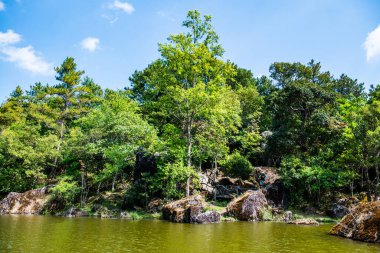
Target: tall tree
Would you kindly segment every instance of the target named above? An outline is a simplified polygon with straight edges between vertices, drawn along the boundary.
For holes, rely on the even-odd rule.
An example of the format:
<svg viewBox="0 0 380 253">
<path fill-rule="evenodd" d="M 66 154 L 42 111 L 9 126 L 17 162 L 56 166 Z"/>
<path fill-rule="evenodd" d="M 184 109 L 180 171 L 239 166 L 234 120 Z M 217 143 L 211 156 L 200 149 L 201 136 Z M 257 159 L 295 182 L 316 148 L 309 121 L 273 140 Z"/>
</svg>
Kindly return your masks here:
<svg viewBox="0 0 380 253">
<path fill-rule="evenodd" d="M 153 122 L 158 123 L 162 126 L 166 124 L 172 124 L 181 129 L 182 135 L 186 142 L 186 155 L 185 160 L 188 168 L 192 168 L 192 156 L 194 141 L 194 136 L 198 134 L 198 127 L 207 120 L 205 116 L 210 110 L 218 105 L 220 101 L 218 93 L 229 87 L 224 87 L 227 79 L 234 75 L 235 71 L 231 64 L 223 62 L 221 58 L 224 52 L 218 41 L 218 37 L 211 25 L 211 16 L 202 17 L 198 11 L 190 11 L 182 25 L 190 30 L 185 34 L 171 35 L 168 39 L 168 43 L 159 45 L 160 59 L 155 62 L 142 72 L 136 72 L 131 80 L 134 85 L 132 91 L 139 99 L 143 105 L 154 109 Z M 185 193 L 189 196 L 190 184 L 190 178 L 189 176 Z"/>
<path fill-rule="evenodd" d="M 47 88 L 47 93 L 49 102 L 48 102 L 51 107 L 56 110 L 56 115 L 55 115 L 58 127 L 58 142 L 56 146 L 57 151 L 60 151 L 64 138 L 68 128 L 72 122 L 87 113 L 91 107 L 93 103 L 98 103 L 102 92 L 98 85 L 94 84 L 92 80 L 87 78 L 82 82 L 82 76 L 85 72 L 77 69 L 77 65 L 72 57 L 68 57 L 64 61 L 61 66 L 54 68 L 57 73 L 56 80 L 61 83 Z M 58 155 L 55 160 L 54 164 L 57 165 L 58 161 Z"/>
</svg>

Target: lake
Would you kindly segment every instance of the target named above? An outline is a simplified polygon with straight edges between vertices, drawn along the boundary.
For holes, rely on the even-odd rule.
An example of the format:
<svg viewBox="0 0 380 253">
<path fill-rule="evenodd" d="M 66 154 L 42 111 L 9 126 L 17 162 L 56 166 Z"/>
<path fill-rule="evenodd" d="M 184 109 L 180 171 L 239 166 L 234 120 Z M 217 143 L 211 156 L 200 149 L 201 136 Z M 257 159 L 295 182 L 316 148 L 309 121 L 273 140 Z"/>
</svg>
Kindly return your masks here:
<svg viewBox="0 0 380 253">
<path fill-rule="evenodd" d="M 248 222 L 238 222 L 202 225 L 184 224 L 178 224 L 161 221 L 151 220 L 135 221 L 116 219 L 82 218 L 68 218 L 44 216 L 25 216 L 8 215 L 0 217 L 0 252 L 25 252 L 29 253 L 60 252 L 125 252 L 184 253 L 227 252 L 231 253 L 256 252 L 260 253 L 271 252 L 337 252 L 380 252 L 380 245 L 365 243 L 328 235 L 331 225 L 309 226 L 300 226 L 269 222 L 252 223 Z"/>
</svg>

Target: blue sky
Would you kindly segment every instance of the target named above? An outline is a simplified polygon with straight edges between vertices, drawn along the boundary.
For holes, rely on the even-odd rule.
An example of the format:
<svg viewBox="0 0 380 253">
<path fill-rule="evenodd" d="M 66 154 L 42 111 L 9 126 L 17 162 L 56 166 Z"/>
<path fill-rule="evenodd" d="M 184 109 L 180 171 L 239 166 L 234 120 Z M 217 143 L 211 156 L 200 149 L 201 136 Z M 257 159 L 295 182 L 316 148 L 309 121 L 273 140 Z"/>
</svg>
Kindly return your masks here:
<svg viewBox="0 0 380 253">
<path fill-rule="evenodd" d="M 121 89 L 129 84 L 128 78 L 136 69 L 141 70 L 158 57 L 157 44 L 164 42 L 169 35 L 185 31 L 181 26 L 188 10 L 196 9 L 213 17 L 213 25 L 226 52 L 224 57 L 245 68 L 251 69 L 255 76 L 267 74 L 270 64 L 277 61 L 298 62 L 307 63 L 311 58 L 320 61 L 324 70 L 329 70 L 336 76 L 345 73 L 368 85 L 380 83 L 380 1 L 350 0 L 288 0 L 269 1 L 237 0 L 222 1 L 212 0 L 185 0 L 181 1 L 155 0 L 67 0 L 63 1 L 43 0 L 0 0 L 0 101 L 4 100 L 17 85 L 27 88 L 36 82 L 55 84 L 53 67 L 60 65 L 68 55 L 75 58 L 79 68 L 85 70 L 87 75 L 91 77 L 104 88 Z"/>
</svg>

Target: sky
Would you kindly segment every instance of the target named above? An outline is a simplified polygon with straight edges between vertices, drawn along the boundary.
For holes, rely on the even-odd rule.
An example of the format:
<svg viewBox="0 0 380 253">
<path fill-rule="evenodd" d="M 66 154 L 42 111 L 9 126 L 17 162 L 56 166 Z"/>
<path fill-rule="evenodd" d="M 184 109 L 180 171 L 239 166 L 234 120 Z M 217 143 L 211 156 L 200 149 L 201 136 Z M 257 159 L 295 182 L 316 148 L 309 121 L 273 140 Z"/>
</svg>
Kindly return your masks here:
<svg viewBox="0 0 380 253">
<path fill-rule="evenodd" d="M 268 75 L 269 66 L 274 62 L 297 62 L 306 63 L 313 59 L 321 63 L 323 71 L 329 70 L 336 78 L 344 73 L 360 82 L 364 82 L 367 88 L 372 84 L 380 84 L 380 1 L 376 0 L 265 0 L 192 0 L 172 1 L 166 0 L 37 0 L 0 0 L 0 102 L 5 100 L 18 84 L 25 90 L 38 81 L 52 85 L 57 83 L 54 77 L 54 66 L 59 66 L 67 56 L 74 57 L 79 69 L 85 70 L 86 74 L 104 88 L 121 89 L 130 85 L 128 79 L 135 70 L 141 70 L 160 56 L 158 52 L 158 43 L 165 43 L 169 35 L 187 31 L 181 25 L 189 10 L 198 10 L 203 14 L 211 15 L 214 28 L 220 38 L 220 43 L 226 51 L 224 58 L 235 62 L 238 66 L 252 70 L 255 76 Z"/>
</svg>

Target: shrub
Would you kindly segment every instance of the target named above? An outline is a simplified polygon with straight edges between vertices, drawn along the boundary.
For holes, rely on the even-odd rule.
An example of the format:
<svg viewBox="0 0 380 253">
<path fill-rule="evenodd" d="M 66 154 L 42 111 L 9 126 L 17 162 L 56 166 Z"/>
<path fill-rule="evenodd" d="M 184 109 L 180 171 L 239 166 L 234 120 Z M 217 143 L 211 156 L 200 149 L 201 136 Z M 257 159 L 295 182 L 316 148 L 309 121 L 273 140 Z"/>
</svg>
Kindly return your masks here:
<svg viewBox="0 0 380 253">
<path fill-rule="evenodd" d="M 52 190 L 53 197 L 57 200 L 63 201 L 66 206 L 70 205 L 74 203 L 76 198 L 80 192 L 80 188 L 77 184 L 77 182 L 73 181 L 71 177 L 66 176 L 62 177 L 61 177 L 58 183 Z"/>
<path fill-rule="evenodd" d="M 238 153 L 233 153 L 233 154 L 229 156 L 225 162 L 224 167 L 225 167 L 225 171 L 229 176 L 234 177 L 239 177 L 243 179 L 248 179 L 250 175 L 253 171 L 253 167 L 247 158 L 246 158 Z"/>
</svg>

